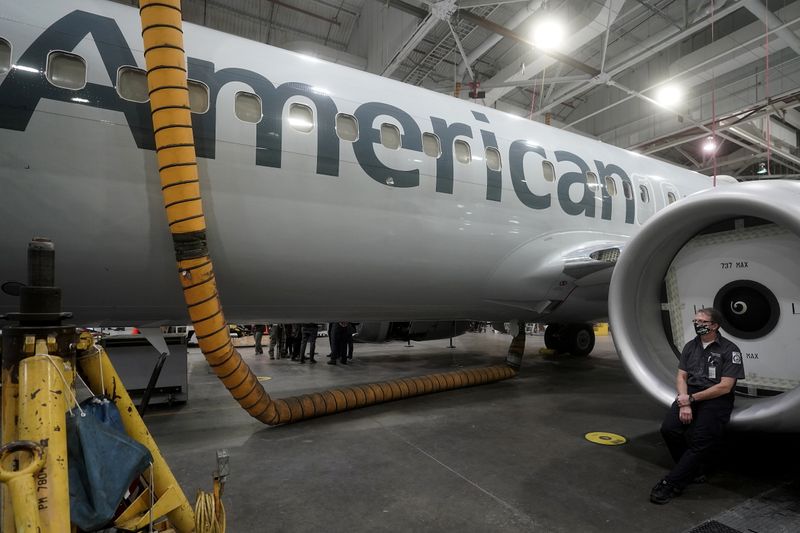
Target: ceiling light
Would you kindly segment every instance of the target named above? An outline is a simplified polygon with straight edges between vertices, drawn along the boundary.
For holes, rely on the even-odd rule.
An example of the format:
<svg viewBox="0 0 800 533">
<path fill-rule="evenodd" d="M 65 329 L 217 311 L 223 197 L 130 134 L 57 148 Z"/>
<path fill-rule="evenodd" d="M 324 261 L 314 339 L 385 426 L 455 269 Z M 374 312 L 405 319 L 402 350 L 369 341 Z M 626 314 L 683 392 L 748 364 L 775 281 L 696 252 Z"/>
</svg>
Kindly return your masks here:
<svg viewBox="0 0 800 533">
<path fill-rule="evenodd" d="M 717 146 L 716 142 L 713 136 L 709 136 L 704 143 L 702 148 L 704 152 L 712 152 L 716 150 Z"/>
<path fill-rule="evenodd" d="M 557 49 L 563 43 L 565 35 L 565 29 L 561 22 L 552 18 L 546 18 L 536 24 L 533 34 L 534 43 L 536 47 L 545 50 L 550 50 Z"/>
<path fill-rule="evenodd" d="M 760 162 L 756 171 L 756 174 L 761 175 L 767 174 L 767 166 L 765 162 Z"/>
<path fill-rule="evenodd" d="M 656 91 L 655 97 L 657 102 L 664 107 L 673 107 L 679 103 L 683 97 L 683 91 L 681 87 L 677 85 L 669 84 L 661 87 Z"/>
</svg>

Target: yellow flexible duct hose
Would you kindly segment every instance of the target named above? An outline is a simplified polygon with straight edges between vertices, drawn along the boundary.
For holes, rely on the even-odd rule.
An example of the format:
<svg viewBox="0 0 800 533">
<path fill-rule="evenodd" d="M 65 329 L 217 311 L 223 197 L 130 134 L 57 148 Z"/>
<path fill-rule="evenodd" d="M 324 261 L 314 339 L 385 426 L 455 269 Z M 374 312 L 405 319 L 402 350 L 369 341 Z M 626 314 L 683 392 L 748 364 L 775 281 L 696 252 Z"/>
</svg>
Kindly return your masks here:
<svg viewBox="0 0 800 533">
<path fill-rule="evenodd" d="M 179 276 L 185 299 L 201 350 L 213 370 L 233 396 L 251 416 L 269 425 L 281 424 L 402 398 L 505 379 L 514 375 L 516 371 L 504 365 L 458 371 L 373 384 L 348 387 L 273 401 L 244 361 L 232 343 L 217 291 L 212 262 L 207 249 L 205 236 L 206 226 L 203 213 L 192 130 L 179 0 L 140 0 L 140 7 L 149 92 L 158 163 L 166 212 L 176 252 Z"/>
</svg>

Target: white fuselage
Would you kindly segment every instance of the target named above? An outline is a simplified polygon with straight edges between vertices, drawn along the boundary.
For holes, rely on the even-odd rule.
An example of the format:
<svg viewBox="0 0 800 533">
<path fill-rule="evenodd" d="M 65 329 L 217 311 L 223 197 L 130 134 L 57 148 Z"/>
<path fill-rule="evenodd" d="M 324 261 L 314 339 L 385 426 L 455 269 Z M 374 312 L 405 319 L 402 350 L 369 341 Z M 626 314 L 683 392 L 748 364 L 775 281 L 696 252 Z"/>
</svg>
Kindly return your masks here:
<svg viewBox="0 0 800 533">
<path fill-rule="evenodd" d="M 581 294 L 579 282 L 561 272 L 564 261 L 601 249 L 623 246 L 652 212 L 664 208 L 670 192 L 678 197 L 712 186 L 708 177 L 550 127 L 411 86 L 186 23 L 184 30 L 190 77 L 211 87 L 210 111 L 194 116 L 196 137 L 204 139 L 198 157 L 210 249 L 228 321 L 282 320 L 537 319 L 554 310 L 562 320 L 585 321 L 606 317 L 607 276 L 596 281 L 596 290 Z M 82 324 L 187 323 L 153 150 L 136 146 L 153 133 L 131 125 L 132 117 L 149 118 L 149 104 L 125 102 L 115 92 L 117 68 L 144 65 L 137 10 L 95 0 L 76 2 L 3 3 L 0 36 L 12 45 L 11 71 L 0 75 L 0 282 L 25 280 L 25 245 L 33 236 L 49 236 L 56 244 L 56 282 L 64 290 L 64 307 Z M 45 76 L 49 50 L 73 52 L 86 60 L 88 84 L 79 90 L 55 89 Z M 235 99 L 239 91 L 260 94 L 265 115 L 258 126 L 235 117 Z M 359 117 L 359 140 L 352 142 L 336 138 L 329 119 L 339 113 Z M 296 130 L 288 121 L 291 103 L 301 103 L 314 109 L 315 128 L 307 134 Z M 394 151 L 379 144 L 382 123 L 396 125 L 404 134 L 402 147 Z M 439 160 L 424 153 L 419 135 L 425 132 L 437 133 L 444 148 Z M 494 178 L 485 161 L 486 146 L 497 146 L 503 168 Z M 456 139 L 469 143 L 471 162 L 458 162 L 451 145 Z M 16 310 L 16 298 L 0 293 L 0 313 Z M 553 163 L 556 180 L 544 179 L 542 160 Z M 600 187 L 587 186 L 586 171 L 599 175 Z M 609 196 L 604 174 L 615 180 L 616 195 Z M 631 200 L 625 200 L 623 178 L 629 178 Z M 279 139 L 279 163 L 269 147 Z M 276 86 L 291 93 L 285 101 Z"/>
</svg>

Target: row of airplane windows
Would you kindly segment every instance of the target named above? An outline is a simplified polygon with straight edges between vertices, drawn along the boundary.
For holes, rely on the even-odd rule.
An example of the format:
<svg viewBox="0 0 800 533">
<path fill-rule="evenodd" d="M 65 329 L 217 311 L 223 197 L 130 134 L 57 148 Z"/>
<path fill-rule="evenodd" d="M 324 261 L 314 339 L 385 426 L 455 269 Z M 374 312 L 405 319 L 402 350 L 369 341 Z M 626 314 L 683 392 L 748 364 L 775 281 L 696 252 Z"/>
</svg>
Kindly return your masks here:
<svg viewBox="0 0 800 533">
<path fill-rule="evenodd" d="M 85 60 L 77 54 L 53 50 L 48 56 L 46 70 L 46 79 L 55 86 L 72 90 L 82 90 L 87 82 L 87 66 Z M 149 101 L 146 71 L 135 67 L 125 66 L 118 69 L 116 91 L 121 98 L 140 103 Z M 261 98 L 253 93 L 240 91 L 235 94 L 235 116 L 244 122 L 256 124 L 263 119 Z M 288 122 L 297 132 L 310 133 L 315 127 L 314 112 L 311 107 L 300 103 L 293 103 L 289 105 Z M 206 113 L 209 108 L 209 89 L 204 83 L 189 79 L 188 84 L 191 113 Z M 359 139 L 359 126 L 355 116 L 339 112 L 336 117 L 336 134 L 343 141 L 354 142 Z M 380 127 L 380 143 L 388 149 L 397 150 L 401 149 L 401 132 L 395 124 L 382 123 Z M 423 132 L 422 137 L 423 151 L 428 156 L 438 159 L 442 154 L 440 138 L 433 133 Z M 470 145 L 464 140 L 456 139 L 453 146 L 455 160 L 466 165 L 473 161 Z M 8 42 L 0 37 L 0 75 L 11 69 L 11 48 Z M 500 171 L 502 167 L 501 153 L 495 148 L 489 146 L 485 151 L 485 163 L 491 171 Z M 588 187 L 598 195 L 602 186 L 594 172 L 586 172 L 586 179 Z M 544 180 L 554 182 L 556 178 L 554 166 L 550 161 L 544 160 L 542 166 Z M 605 176 L 604 184 L 609 196 L 617 196 L 617 185 L 613 176 Z M 626 199 L 632 199 L 633 191 L 630 182 L 622 180 L 623 192 Z M 640 198 L 643 203 L 649 203 L 650 195 L 646 186 L 640 185 Z M 678 200 L 673 192 L 667 192 L 667 204 Z"/>
</svg>

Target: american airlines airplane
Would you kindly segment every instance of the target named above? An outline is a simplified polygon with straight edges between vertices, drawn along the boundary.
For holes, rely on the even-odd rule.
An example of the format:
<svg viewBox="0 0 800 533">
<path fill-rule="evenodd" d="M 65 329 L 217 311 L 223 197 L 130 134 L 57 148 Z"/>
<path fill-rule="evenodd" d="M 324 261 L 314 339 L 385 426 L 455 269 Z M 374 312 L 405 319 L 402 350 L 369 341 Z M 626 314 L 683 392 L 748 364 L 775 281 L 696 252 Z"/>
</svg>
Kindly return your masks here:
<svg viewBox="0 0 800 533">
<path fill-rule="evenodd" d="M 724 332 L 743 349 L 747 378 L 740 383 L 734 422 L 741 427 L 795 432 L 800 426 L 800 299 L 796 266 L 800 261 L 800 183 L 776 181 L 742 184 L 712 178 L 592 140 L 454 98 L 185 23 L 189 87 L 209 246 L 216 260 L 216 281 L 231 323 L 363 321 L 360 337 L 380 341 L 397 334 L 427 338 L 450 335 L 453 320 L 545 321 L 547 346 L 585 356 L 595 344 L 591 323 L 610 317 L 615 343 L 629 373 L 649 395 L 666 405 L 673 399 L 677 352 L 693 334 L 691 319 L 697 308 L 714 305 L 725 315 Z M 138 14 L 135 9 L 100 0 L 3 2 L 0 23 L 0 240 L 0 314 L 18 309 L 14 286 L 25 279 L 25 245 L 34 236 L 49 236 L 57 246 L 57 284 L 64 289 L 64 306 L 79 324 L 152 326 L 187 323 L 158 177 Z"/>
</svg>

